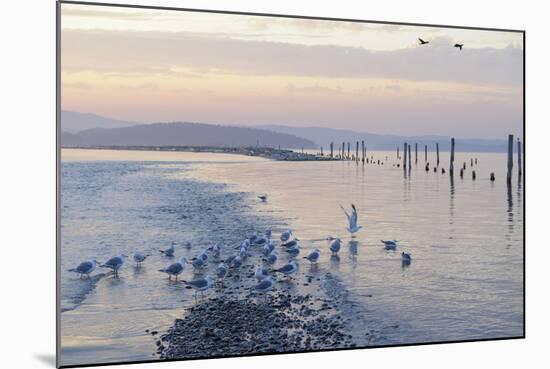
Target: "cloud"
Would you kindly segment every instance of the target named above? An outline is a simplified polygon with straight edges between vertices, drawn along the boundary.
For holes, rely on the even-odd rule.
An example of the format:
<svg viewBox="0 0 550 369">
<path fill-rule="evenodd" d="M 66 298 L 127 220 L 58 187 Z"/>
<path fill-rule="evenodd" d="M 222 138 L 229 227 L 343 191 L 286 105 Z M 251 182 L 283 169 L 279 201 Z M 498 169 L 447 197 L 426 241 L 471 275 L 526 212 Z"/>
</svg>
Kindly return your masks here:
<svg viewBox="0 0 550 369">
<path fill-rule="evenodd" d="M 329 45 L 304 45 L 276 42 L 233 39 L 223 35 L 182 32 L 148 32 L 126 31 L 76 30 L 65 29 L 62 34 L 62 62 L 64 71 L 81 71 L 157 73 L 168 73 L 177 68 L 193 73 L 216 73 L 275 76 L 280 75 L 334 78 L 388 78 L 421 81 L 448 81 L 484 84 L 523 85 L 523 50 L 511 46 L 503 49 L 487 48 L 457 50 L 450 38 L 440 37 L 433 39 L 430 45 L 387 51 L 371 51 L 364 48 Z"/>
</svg>

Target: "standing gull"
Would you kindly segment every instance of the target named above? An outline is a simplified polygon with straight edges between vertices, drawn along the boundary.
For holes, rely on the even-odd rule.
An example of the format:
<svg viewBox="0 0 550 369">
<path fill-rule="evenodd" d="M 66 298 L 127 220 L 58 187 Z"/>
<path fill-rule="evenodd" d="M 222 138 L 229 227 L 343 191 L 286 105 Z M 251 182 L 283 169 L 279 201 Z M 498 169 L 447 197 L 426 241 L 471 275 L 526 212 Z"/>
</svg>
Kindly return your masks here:
<svg viewBox="0 0 550 369">
<path fill-rule="evenodd" d="M 260 281 L 259 282 L 258 284 L 254 286 L 254 290 L 257 292 L 261 293 L 265 293 L 273 289 L 275 284 L 275 283 L 274 279 L 270 276 L 269 276 L 264 279 Z"/>
<path fill-rule="evenodd" d="M 315 248 L 308 256 L 304 257 L 306 259 L 312 263 L 312 264 L 317 262 L 320 256 L 320 250 L 317 248 Z"/>
<path fill-rule="evenodd" d="M 227 275 L 228 269 L 225 263 L 221 262 L 217 267 L 215 273 L 217 278 L 222 281 L 225 277 Z"/>
<path fill-rule="evenodd" d="M 412 259 L 411 255 L 410 253 L 402 252 L 402 263 L 405 265 L 409 265 L 411 263 Z"/>
<path fill-rule="evenodd" d="M 351 216 L 341 204 L 340 206 L 341 208 L 344 212 L 347 218 L 348 222 L 348 227 L 346 228 L 352 235 L 358 231 L 362 228 L 362 226 L 358 226 L 357 223 L 358 219 L 357 210 L 354 204 L 351 204 L 352 210 Z"/>
<path fill-rule="evenodd" d="M 269 264 L 272 265 L 277 261 L 277 254 L 274 249 L 264 260 L 265 261 Z"/>
<path fill-rule="evenodd" d="M 337 254 L 340 250 L 341 246 L 341 240 L 338 238 L 331 243 L 329 248 L 333 255 Z"/>
<path fill-rule="evenodd" d="M 300 252 L 300 248 L 298 244 L 295 245 L 287 249 L 286 250 L 287 254 L 288 252 L 290 256 L 295 258 L 296 257 L 298 256 Z"/>
<path fill-rule="evenodd" d="M 166 256 L 171 257 L 175 256 L 174 255 L 175 249 L 175 244 L 176 243 L 172 242 L 170 247 L 168 249 L 162 250 L 158 250 Z"/>
<path fill-rule="evenodd" d="M 134 250 L 133 254 L 132 255 L 133 259 L 136 263 L 136 267 L 140 267 L 142 262 L 144 262 L 148 256 L 151 256 L 148 254 L 143 254 L 137 250 Z"/>
<path fill-rule="evenodd" d="M 381 241 L 384 245 L 384 247 L 388 250 L 395 250 L 397 247 L 397 240 L 381 240 Z"/>
<path fill-rule="evenodd" d="M 110 258 L 108 261 L 101 265 L 99 266 L 113 270 L 115 277 L 118 278 L 118 271 L 122 266 L 124 264 L 124 260 L 127 256 L 128 255 L 121 254 L 121 255 Z"/>
<path fill-rule="evenodd" d="M 72 272 L 74 272 L 79 274 L 79 278 L 82 278 L 85 274 L 89 279 L 90 277 L 90 273 L 91 273 L 96 269 L 97 261 L 93 259 L 89 261 L 85 261 L 81 263 L 75 268 L 70 269 L 67 271 Z"/>
<path fill-rule="evenodd" d="M 255 273 L 255 278 L 259 281 L 260 281 L 268 277 L 269 276 L 269 272 L 267 268 L 265 268 L 260 265 L 260 266 L 257 267 Z"/>
<path fill-rule="evenodd" d="M 186 262 L 187 262 L 186 258 L 182 256 L 179 260 L 178 262 L 174 263 L 167 267 L 159 270 L 159 272 L 162 272 L 168 274 L 170 281 L 172 276 L 174 276 L 176 281 L 179 274 L 180 274 L 184 271 Z"/>
<path fill-rule="evenodd" d="M 292 260 L 287 264 L 278 269 L 277 269 L 273 271 L 278 272 L 283 274 L 289 277 L 297 271 L 297 266 L 295 261 L 293 260 Z"/>
<path fill-rule="evenodd" d="M 195 291 L 195 299 L 197 294 L 200 291 L 201 295 L 212 286 L 213 282 L 213 281 L 209 274 L 205 277 L 200 277 L 191 281 L 189 281 L 183 280 L 184 283 L 192 287 Z"/>
<path fill-rule="evenodd" d="M 283 243 L 285 243 L 290 240 L 290 239 L 292 236 L 292 231 L 290 230 L 286 230 L 288 231 L 285 231 L 281 234 L 280 239 Z"/>
</svg>

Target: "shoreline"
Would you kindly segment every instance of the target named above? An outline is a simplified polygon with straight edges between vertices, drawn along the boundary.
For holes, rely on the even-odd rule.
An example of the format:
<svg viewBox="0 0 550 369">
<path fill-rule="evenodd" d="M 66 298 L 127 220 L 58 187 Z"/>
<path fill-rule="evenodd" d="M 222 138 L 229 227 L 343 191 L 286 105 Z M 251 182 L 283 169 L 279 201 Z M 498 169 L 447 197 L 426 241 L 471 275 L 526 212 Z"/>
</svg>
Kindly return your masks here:
<svg viewBox="0 0 550 369">
<path fill-rule="evenodd" d="M 246 156 L 259 157 L 276 161 L 341 161 L 341 159 L 333 157 L 293 151 L 289 149 L 280 149 L 265 147 L 228 147 L 206 146 L 61 146 L 61 149 L 103 150 L 138 151 L 177 152 L 210 153 L 216 153 L 242 155 Z"/>
<path fill-rule="evenodd" d="M 282 280 L 278 282 L 276 290 L 265 296 L 249 292 L 240 297 L 225 294 L 205 299 L 187 310 L 184 316 L 175 320 L 173 325 L 164 333 L 146 332 L 156 337 L 155 342 L 157 349 L 152 355 L 163 360 L 245 355 L 252 353 L 284 353 L 343 348 L 364 347 L 372 345 L 374 337 L 365 325 L 363 331 L 356 332 L 358 315 L 345 314 L 345 309 L 353 306 L 352 302 L 347 299 L 348 291 L 342 288 L 341 283 L 328 272 L 319 278 L 307 273 L 296 276 L 293 282 Z M 319 284 L 311 292 L 298 294 L 291 289 L 293 283 L 307 285 Z"/>
</svg>

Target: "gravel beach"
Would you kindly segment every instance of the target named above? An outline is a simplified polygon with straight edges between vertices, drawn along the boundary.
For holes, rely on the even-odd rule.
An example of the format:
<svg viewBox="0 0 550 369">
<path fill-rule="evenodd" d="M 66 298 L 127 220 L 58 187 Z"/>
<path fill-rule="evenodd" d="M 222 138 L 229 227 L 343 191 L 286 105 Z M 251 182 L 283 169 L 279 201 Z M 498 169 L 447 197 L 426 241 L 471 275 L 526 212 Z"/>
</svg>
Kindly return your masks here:
<svg viewBox="0 0 550 369">
<path fill-rule="evenodd" d="M 296 279 L 304 279 L 304 284 L 318 293 L 293 294 L 289 293 L 293 282 L 284 281 L 278 284 L 278 288 L 265 296 L 252 293 L 244 293 L 239 297 L 233 294 L 216 296 L 201 302 L 187 310 L 184 317 L 175 321 L 173 326 L 165 333 L 157 336 L 155 331 L 157 351 L 153 355 L 165 359 L 179 359 L 226 356 L 260 353 L 291 352 L 365 346 L 371 341 L 370 331 L 355 332 L 352 326 L 360 317 L 345 313 L 353 309 L 353 303 L 349 301 L 347 292 L 341 289 L 340 283 L 329 273 L 317 278 L 306 273 Z"/>
</svg>

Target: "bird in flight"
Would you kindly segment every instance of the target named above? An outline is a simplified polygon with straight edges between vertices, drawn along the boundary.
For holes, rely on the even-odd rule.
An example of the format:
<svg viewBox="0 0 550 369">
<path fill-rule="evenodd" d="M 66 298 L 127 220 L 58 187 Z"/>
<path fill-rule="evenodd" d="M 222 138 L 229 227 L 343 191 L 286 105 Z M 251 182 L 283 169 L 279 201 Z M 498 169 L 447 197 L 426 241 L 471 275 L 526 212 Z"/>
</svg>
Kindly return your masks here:
<svg viewBox="0 0 550 369">
<path fill-rule="evenodd" d="M 354 204 L 351 205 L 352 209 L 352 213 L 350 214 L 348 213 L 342 205 L 340 205 L 341 208 L 344 212 L 348 221 L 348 225 L 347 229 L 352 235 L 358 231 L 363 226 L 358 226 L 357 222 L 358 220 L 358 216 L 356 208 Z"/>
<path fill-rule="evenodd" d="M 429 43 L 429 41 L 426 41 L 420 38 L 418 38 L 419 43 L 420 45 L 424 45 Z"/>
<path fill-rule="evenodd" d="M 461 51 L 463 47 L 463 44 L 459 44 L 457 43 L 453 46 L 460 49 Z"/>
</svg>

